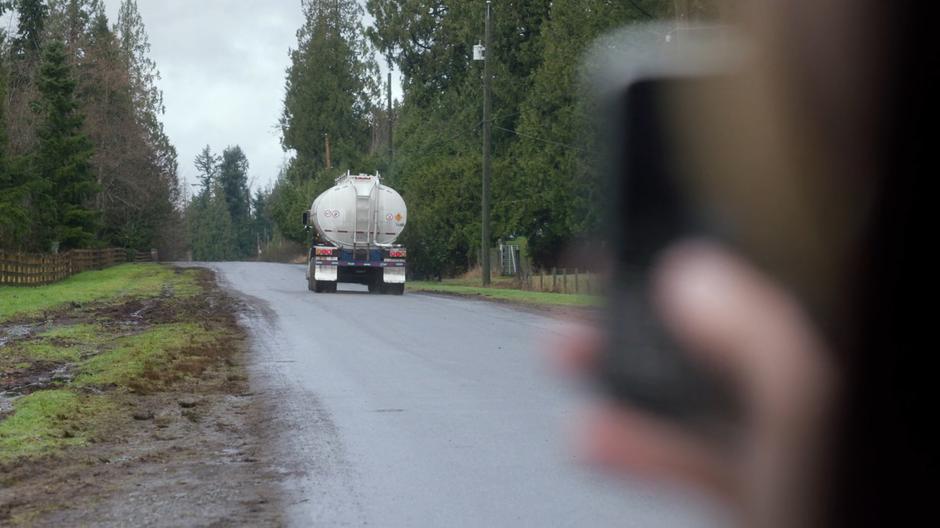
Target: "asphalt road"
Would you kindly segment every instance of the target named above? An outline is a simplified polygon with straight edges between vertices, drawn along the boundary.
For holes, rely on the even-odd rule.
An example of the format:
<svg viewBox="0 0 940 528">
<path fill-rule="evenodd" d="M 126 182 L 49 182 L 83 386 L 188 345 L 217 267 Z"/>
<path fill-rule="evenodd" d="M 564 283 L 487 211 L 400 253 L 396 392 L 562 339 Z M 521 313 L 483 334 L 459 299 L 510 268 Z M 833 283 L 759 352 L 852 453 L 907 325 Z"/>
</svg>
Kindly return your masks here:
<svg viewBox="0 0 940 528">
<path fill-rule="evenodd" d="M 271 417 L 271 429 L 279 432 L 270 453 L 283 477 L 286 517 L 294 526 L 579 526 L 685 527 L 715 525 L 714 517 L 708 520 L 702 503 L 688 496 L 598 474 L 576 462 L 569 435 L 584 396 L 552 375 L 544 356 L 544 344 L 560 333 L 562 323 L 544 315 L 488 302 L 410 293 L 400 296 L 369 295 L 361 287 L 343 284 L 335 295 L 307 292 L 303 266 L 256 263 L 207 264 L 217 271 L 222 285 L 242 296 L 252 308 L 242 317 L 252 334 L 252 389 L 274 397 L 278 407 Z"/>
</svg>

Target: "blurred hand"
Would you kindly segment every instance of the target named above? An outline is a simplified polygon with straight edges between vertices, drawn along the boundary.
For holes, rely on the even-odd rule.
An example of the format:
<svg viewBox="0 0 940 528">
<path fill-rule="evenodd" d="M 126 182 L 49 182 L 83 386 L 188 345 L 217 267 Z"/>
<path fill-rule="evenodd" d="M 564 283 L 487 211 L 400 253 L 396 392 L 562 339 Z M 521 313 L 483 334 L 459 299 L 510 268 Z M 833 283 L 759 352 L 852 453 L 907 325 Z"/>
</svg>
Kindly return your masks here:
<svg viewBox="0 0 940 528">
<path fill-rule="evenodd" d="M 817 519 L 827 471 L 825 452 L 838 381 L 820 339 L 795 301 L 773 282 L 737 258 L 716 247 L 697 242 L 681 244 L 667 253 L 659 263 L 652 288 L 657 311 L 680 345 L 697 360 L 721 370 L 736 384 L 746 410 L 745 424 L 733 448 L 715 446 L 682 427 L 638 410 L 602 403 L 589 417 L 583 431 L 582 448 L 590 461 L 604 468 L 690 485 L 727 503 L 742 526 L 810 526 Z M 602 334 L 596 329 L 585 329 L 583 334 L 564 343 L 560 356 L 567 369 L 588 376 L 604 345 Z"/>
</svg>

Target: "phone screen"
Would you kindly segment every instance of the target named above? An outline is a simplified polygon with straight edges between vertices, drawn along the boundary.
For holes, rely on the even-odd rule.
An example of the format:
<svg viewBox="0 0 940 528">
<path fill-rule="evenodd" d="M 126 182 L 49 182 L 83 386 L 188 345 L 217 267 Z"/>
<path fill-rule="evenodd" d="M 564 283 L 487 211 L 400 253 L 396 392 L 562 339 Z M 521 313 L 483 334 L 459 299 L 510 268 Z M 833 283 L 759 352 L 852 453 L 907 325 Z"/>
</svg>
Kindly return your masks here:
<svg viewBox="0 0 940 528">
<path fill-rule="evenodd" d="M 614 103 L 614 126 L 611 134 L 608 233 L 614 263 L 607 301 L 609 344 L 602 366 L 603 384 L 614 397 L 657 414 L 687 422 L 727 421 L 733 411 L 727 387 L 689 359 L 671 340 L 655 316 L 649 297 L 649 276 L 657 258 L 667 247 L 684 238 L 716 236 L 702 212 L 706 209 L 694 199 L 681 172 L 685 166 L 669 117 L 669 106 L 672 96 L 681 90 L 696 89 L 698 78 L 664 77 L 638 79 L 629 84 Z"/>
</svg>

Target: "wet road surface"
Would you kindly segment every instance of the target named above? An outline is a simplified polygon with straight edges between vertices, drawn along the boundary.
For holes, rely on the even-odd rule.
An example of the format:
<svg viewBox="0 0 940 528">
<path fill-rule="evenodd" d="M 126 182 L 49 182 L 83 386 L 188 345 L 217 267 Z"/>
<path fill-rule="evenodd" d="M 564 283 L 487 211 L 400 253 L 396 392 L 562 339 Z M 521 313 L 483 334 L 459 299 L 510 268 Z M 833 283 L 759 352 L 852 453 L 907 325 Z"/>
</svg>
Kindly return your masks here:
<svg viewBox="0 0 940 528">
<path fill-rule="evenodd" d="M 579 526 L 634 526 L 638 527 L 707 526 L 704 505 L 688 496 L 600 475 L 577 464 L 568 435 L 584 398 L 550 372 L 542 348 L 562 331 L 560 322 L 544 315 L 489 302 L 407 293 L 403 296 L 368 295 L 360 285 L 341 285 L 337 294 L 317 294 L 307 291 L 303 266 L 259 263 L 206 264 L 217 271 L 220 284 L 245 300 L 251 308 L 242 317 L 252 336 L 251 388 L 278 402 L 270 420 L 277 439 L 271 446 L 271 458 L 284 478 L 286 518 L 295 526 Z"/>
</svg>

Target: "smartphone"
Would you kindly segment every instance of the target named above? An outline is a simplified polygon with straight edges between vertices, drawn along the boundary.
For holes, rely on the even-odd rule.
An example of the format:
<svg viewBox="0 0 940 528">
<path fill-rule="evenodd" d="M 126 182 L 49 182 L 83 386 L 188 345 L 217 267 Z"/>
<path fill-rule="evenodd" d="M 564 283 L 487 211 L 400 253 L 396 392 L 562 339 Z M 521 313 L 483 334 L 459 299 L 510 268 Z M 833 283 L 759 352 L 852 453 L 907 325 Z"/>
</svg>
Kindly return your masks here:
<svg viewBox="0 0 940 528">
<path fill-rule="evenodd" d="M 722 221 L 721 211 L 695 192 L 685 172 L 689 170 L 688 156 L 676 132 L 673 103 L 684 94 L 702 90 L 713 90 L 722 85 L 721 76 L 699 72 L 653 71 L 632 77 L 609 97 L 606 132 L 609 140 L 607 167 L 606 240 L 612 266 L 606 298 L 607 349 L 603 356 L 599 371 L 602 388 L 612 397 L 660 416 L 711 432 L 725 430 L 740 419 L 740 407 L 729 384 L 716 373 L 695 362 L 673 341 L 656 316 L 650 300 L 650 276 L 659 256 L 674 243 L 687 238 L 706 239 L 733 246 L 733 227 Z M 689 126 L 707 126 L 703 122 Z"/>
</svg>

